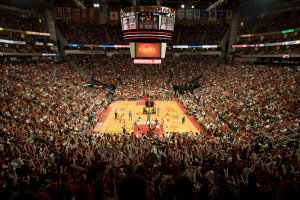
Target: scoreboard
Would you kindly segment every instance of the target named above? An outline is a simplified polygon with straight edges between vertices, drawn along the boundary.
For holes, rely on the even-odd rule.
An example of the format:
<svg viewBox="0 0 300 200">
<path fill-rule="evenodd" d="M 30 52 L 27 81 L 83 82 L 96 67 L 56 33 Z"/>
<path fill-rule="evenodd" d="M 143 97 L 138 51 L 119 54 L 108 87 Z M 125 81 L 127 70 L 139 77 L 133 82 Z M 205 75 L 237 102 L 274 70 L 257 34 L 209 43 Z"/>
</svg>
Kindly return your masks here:
<svg viewBox="0 0 300 200">
<path fill-rule="evenodd" d="M 165 15 L 167 16 L 161 16 L 161 24 L 160 28 L 161 30 L 174 31 L 175 18 Z"/>
<path fill-rule="evenodd" d="M 121 18 L 122 24 L 122 29 L 123 31 L 130 30 L 138 30 L 136 29 L 143 30 L 161 30 L 174 31 L 175 16 L 169 15 L 161 15 L 145 13 L 139 13 L 135 15 L 133 12 L 133 15 L 128 16 L 124 16 Z"/>
<path fill-rule="evenodd" d="M 124 40 L 129 41 L 151 40 L 160 41 L 172 41 L 172 35 L 174 30 L 175 18 L 175 10 L 171 8 L 158 6 L 145 6 L 143 7 L 133 7 L 121 9 L 120 13 L 123 35 Z"/>
<path fill-rule="evenodd" d="M 129 41 L 131 58 L 135 59 L 134 60 L 134 64 L 161 64 L 161 59 L 165 58 L 167 43 L 168 41 L 172 41 L 173 34 L 175 21 L 175 10 L 171 8 L 159 6 L 137 6 L 133 7 L 124 8 L 120 10 L 120 15 L 124 40 Z"/>
<path fill-rule="evenodd" d="M 158 24 L 159 16 L 155 15 L 143 14 L 140 13 L 138 16 L 138 19 L 139 29 L 158 29 L 159 23 Z"/>
<path fill-rule="evenodd" d="M 133 30 L 137 29 L 137 25 L 136 27 L 137 23 L 136 17 L 134 14 L 133 16 L 123 17 L 122 20 L 122 29 L 123 31 L 128 30 Z"/>
</svg>

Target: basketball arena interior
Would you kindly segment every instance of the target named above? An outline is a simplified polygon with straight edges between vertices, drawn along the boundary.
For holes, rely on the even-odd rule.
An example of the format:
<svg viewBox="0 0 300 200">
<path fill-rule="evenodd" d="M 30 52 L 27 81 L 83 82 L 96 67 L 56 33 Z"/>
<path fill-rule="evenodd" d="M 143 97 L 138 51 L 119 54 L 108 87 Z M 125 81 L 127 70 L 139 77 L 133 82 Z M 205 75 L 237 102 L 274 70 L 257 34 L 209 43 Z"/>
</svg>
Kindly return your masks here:
<svg viewBox="0 0 300 200">
<path fill-rule="evenodd" d="M 300 84 L 300 0 L 21 0 L 0 0 L 0 59 L 1 73 L 0 152 L 0 200 L 300 200 Z"/>
</svg>

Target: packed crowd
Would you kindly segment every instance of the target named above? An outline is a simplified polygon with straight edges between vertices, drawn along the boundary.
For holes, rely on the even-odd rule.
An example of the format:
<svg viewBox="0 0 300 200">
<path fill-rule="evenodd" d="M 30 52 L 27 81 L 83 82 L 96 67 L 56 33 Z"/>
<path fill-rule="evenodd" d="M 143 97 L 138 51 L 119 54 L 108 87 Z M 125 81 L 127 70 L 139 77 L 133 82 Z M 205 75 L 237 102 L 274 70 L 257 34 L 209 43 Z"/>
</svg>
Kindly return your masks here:
<svg viewBox="0 0 300 200">
<path fill-rule="evenodd" d="M 142 66 L 134 65 L 132 59 L 127 55 L 118 54 L 110 59 L 116 71 L 118 80 L 114 96 L 118 99 L 139 99 L 143 97 L 143 94 L 148 94 L 158 99 L 169 100 L 174 98 L 174 94 L 173 85 L 184 85 L 199 77 L 207 68 L 214 63 L 215 56 L 187 55 L 183 55 L 179 58 L 175 58 L 171 55 L 167 55 L 162 61 L 162 65 L 156 65 Z"/>
<path fill-rule="evenodd" d="M 111 44 L 123 44 L 128 43 L 123 40 L 123 35 L 122 30 L 120 26 L 108 26 L 107 28 L 108 32 L 109 42 Z"/>
<path fill-rule="evenodd" d="M 289 46 L 277 46 L 265 47 L 255 48 L 251 47 L 245 48 L 237 48 L 234 50 L 234 54 L 237 55 L 269 55 L 288 54 L 299 54 L 300 46 L 300 45 L 291 45 Z"/>
<path fill-rule="evenodd" d="M 243 26 L 241 26 L 241 34 L 265 33 L 272 32 L 281 31 L 285 29 L 296 28 L 300 27 L 299 17 L 300 15 L 300 10 L 295 10 L 297 11 L 285 12 L 268 14 L 263 16 L 260 15 L 255 17 L 249 18 L 243 20 Z"/>
<path fill-rule="evenodd" d="M 21 135 L 26 141 L 20 141 L 18 136 L 11 134 L 9 139 L 2 140 L 2 156 L 1 190 L 7 189 L 0 193 L 2 199 L 51 199 L 61 198 L 66 199 L 116 199 L 127 200 L 168 199 L 173 200 L 175 196 L 178 200 L 207 199 L 297 199 L 297 191 L 299 187 L 299 149 L 289 148 L 267 148 L 257 151 L 249 141 L 236 139 L 230 140 L 225 138 L 220 141 L 214 136 L 209 140 L 201 135 L 177 134 L 171 134 L 161 138 L 137 137 L 133 135 L 103 135 L 96 137 L 92 137 L 65 135 L 57 137 L 45 136 L 43 142 L 34 140 L 27 134 Z"/>
<path fill-rule="evenodd" d="M 180 29 L 178 35 L 179 33 L 180 41 L 179 39 L 179 44 L 193 44 L 214 45 L 218 45 L 222 39 L 225 33 L 228 31 L 229 25 L 228 23 L 223 23 L 221 24 L 204 24 L 200 25 L 200 24 L 195 25 L 181 26 L 177 27 Z M 173 37 L 177 38 L 176 35 Z"/>
<path fill-rule="evenodd" d="M 162 65 L 157 65 L 147 66 L 145 67 L 144 86 L 144 93 L 149 94 L 153 96 L 157 99 L 171 100 L 174 96 L 174 92 L 172 86 L 172 69 L 174 64 L 173 57 L 172 55 L 167 55 L 162 61 Z"/>
<path fill-rule="evenodd" d="M 182 55 L 175 61 L 174 65 L 171 69 L 172 79 L 172 83 L 175 84 L 185 84 L 191 82 L 198 77 L 208 68 L 213 64 L 214 64 L 217 57 L 215 56 L 192 55 Z"/>
<path fill-rule="evenodd" d="M 127 43 L 123 38 L 122 30 L 120 25 L 115 26 L 103 25 L 98 25 L 87 23 L 70 22 L 66 22 L 59 20 L 56 23 L 59 29 L 63 34 L 69 43 L 99 44 L 123 44 Z M 177 26 L 175 31 L 173 35 L 173 42 L 170 42 L 170 44 L 200 44 L 215 45 L 219 43 L 228 29 L 229 25 L 228 23 L 224 23 L 220 24 L 214 24 L 192 25 L 187 25 Z"/>
<path fill-rule="evenodd" d="M 15 54 L 24 53 L 57 53 L 48 46 L 42 45 L 29 44 L 25 45 L 14 45 L 2 44 L 4 45 L 0 45 L 0 52 L 5 53 L 17 53 Z"/>
<path fill-rule="evenodd" d="M 203 86 L 191 95 L 186 94 L 180 98 L 184 106 L 188 107 L 190 112 L 195 114 L 198 119 L 209 132 L 221 131 L 225 134 L 231 129 L 237 130 L 237 134 L 243 134 L 247 137 L 256 135 L 260 135 L 268 138 L 275 139 L 287 135 L 299 132 L 299 110 L 297 109 L 299 96 L 297 92 L 297 80 L 299 77 L 299 69 L 283 67 L 242 65 L 239 63 L 231 63 L 228 65 L 224 65 L 216 68 L 214 67 L 204 76 L 200 83 Z"/>
<path fill-rule="evenodd" d="M 44 24 L 43 18 L 40 16 L 36 16 L 30 13 L 26 13 L 21 11 L 17 11 L 9 9 L 4 8 L 0 8 L 0 27 L 4 28 L 20 30 L 27 31 L 46 32 L 46 28 Z"/>
<path fill-rule="evenodd" d="M 65 37 L 68 42 L 68 43 L 85 44 L 102 44 L 106 42 L 105 35 L 104 26 L 87 23 L 69 22 L 59 20 L 55 23 L 59 29 Z"/>
<path fill-rule="evenodd" d="M 1 65 L 1 95 L 2 103 L 1 110 L 2 116 L 12 120 L 12 124 L 6 124 L 5 131 L 12 132 L 26 133 L 29 132 L 34 133 L 34 127 L 37 125 L 62 134 L 73 131 L 78 132 L 90 127 L 86 127 L 87 123 L 94 112 L 96 112 L 99 106 L 107 104 L 105 97 L 105 92 L 82 87 L 80 83 L 86 80 L 79 73 L 76 67 L 71 64 L 51 63 L 38 63 L 34 64 L 19 64 L 15 65 L 7 64 Z M 47 134 L 45 131 L 43 134 Z"/>
<path fill-rule="evenodd" d="M 133 65 L 127 55 L 115 55 L 109 59 L 106 55 L 72 55 L 64 62 L 14 63 L 1 64 L 1 95 L 0 176 L 0 199 L 84 199 L 138 199 L 181 200 L 242 199 L 297 199 L 300 178 L 299 173 L 300 152 L 298 140 L 285 146 L 275 142 L 282 138 L 299 132 L 298 88 L 299 69 L 268 66 L 258 66 L 239 63 L 220 64 L 213 58 L 183 56 L 178 58 L 167 57 L 164 64 L 160 66 L 143 67 Z M 201 75 L 200 82 L 202 86 L 191 94 L 178 95 L 178 99 L 188 111 L 196 117 L 205 130 L 200 133 L 167 133 L 159 137 L 116 134 L 93 135 L 92 130 L 97 120 L 96 113 L 101 107 L 108 105 L 107 91 L 83 86 L 94 78 L 98 82 L 116 85 L 115 97 L 141 97 L 144 88 L 154 87 L 171 90 L 170 83 L 186 83 Z M 191 71 L 196 61 L 200 72 Z M 168 99 L 171 95 L 161 95 L 160 99 Z"/>
<path fill-rule="evenodd" d="M 299 115 L 299 68 L 293 68 L 258 65 L 251 65 L 235 62 L 220 64 L 211 56 L 180 55 L 180 57 L 166 56 L 161 65 L 144 66 L 134 65 L 128 55 L 119 54 L 108 57 L 109 53 L 96 55 L 67 55 L 66 60 L 60 61 L 1 63 L 0 80 L 1 99 L 0 130 L 0 199 L 74 199 L 167 200 L 215 200 L 219 199 L 238 200 L 264 199 L 269 200 L 299 200 L 300 180 L 300 152 L 299 139 L 285 144 L 280 142 L 285 138 L 299 135 L 300 124 Z M 97 135 L 93 133 L 99 111 L 109 105 L 109 92 L 98 86 L 111 85 L 114 89 L 113 99 L 140 99 L 145 94 L 149 94 L 160 100 L 178 99 L 191 115 L 195 116 L 205 131 L 198 133 L 167 133 L 161 136 L 139 136 L 132 134 L 109 134 Z M 122 43 L 120 28 L 58 21 L 57 25 L 69 42 L 80 43 Z M 179 27 L 174 37 L 181 44 L 218 44 L 228 29 L 228 24 L 191 27 Z M 243 33 L 262 32 L 282 29 L 289 26 L 299 27 L 298 12 L 292 12 L 289 18 L 281 14 L 271 15 L 256 19 L 254 27 L 249 20 L 242 29 Z M 27 14 L 23 16 L 1 8 L 0 17 L 0 27 L 46 32 L 43 25 L 36 17 Z M 197 81 L 202 86 L 192 93 L 176 94 L 171 86 L 188 84 Z M 17 51 L 10 46 L 0 45 L 0 51 L 6 49 L 10 52 Z M 299 52 L 299 45 L 289 46 L 288 51 Z M 267 52 L 277 52 L 282 48 L 272 47 Z M 71 5 L 73 1 L 65 1 Z"/>
<path fill-rule="evenodd" d="M 18 41 L 19 43 L 14 44 L 10 42 L 4 42 L 0 44 L 1 52 L 8 53 L 54 53 L 52 46 L 47 45 L 49 42 L 55 45 L 55 41 L 50 40 L 49 36 L 45 36 L 29 35 L 25 34 L 25 31 L 42 32 L 47 32 L 43 17 L 34 15 L 31 13 L 2 8 L 0 8 L 0 27 L 4 29 L 0 31 L 0 39 Z M 27 44 L 19 44 L 24 41 Z M 9 29 L 14 29 L 18 31 L 12 31 Z"/>
<path fill-rule="evenodd" d="M 128 54 L 127 55 L 119 54 L 111 57 L 110 60 L 112 64 L 112 67 L 115 69 L 117 76 L 116 75 L 117 85 L 114 93 L 114 97 L 117 99 L 139 99 L 142 97 L 143 93 L 143 82 L 142 77 L 143 69 L 133 64 L 133 62 Z"/>
<path fill-rule="evenodd" d="M 117 84 L 113 67 L 109 59 L 106 54 L 97 54 L 93 55 L 83 54 L 75 54 L 73 55 L 68 55 L 67 60 L 71 63 L 75 64 L 75 65 L 80 73 L 85 79 L 90 81 L 91 80 L 99 82 L 100 84 L 107 85 L 115 85 Z"/>
<path fill-rule="evenodd" d="M 271 54 L 269 55 L 276 54 L 298 54 L 299 52 L 300 45 L 294 42 L 292 45 L 285 45 L 269 46 L 257 48 L 258 47 L 239 48 L 235 49 L 234 53 L 237 55 L 260 55 Z M 258 44 L 277 43 L 291 41 L 300 40 L 300 38 L 299 31 L 296 30 L 295 32 L 287 34 L 278 33 L 276 34 L 263 35 L 259 35 L 251 37 L 239 37 L 237 40 L 236 44 Z"/>
<path fill-rule="evenodd" d="M 252 37 L 238 37 L 236 44 L 253 44 L 268 43 L 272 43 L 290 41 L 299 40 L 300 38 L 299 30 L 298 32 L 296 29 L 296 31 L 292 33 L 282 34 L 282 33 L 263 35 L 256 35 Z"/>
</svg>

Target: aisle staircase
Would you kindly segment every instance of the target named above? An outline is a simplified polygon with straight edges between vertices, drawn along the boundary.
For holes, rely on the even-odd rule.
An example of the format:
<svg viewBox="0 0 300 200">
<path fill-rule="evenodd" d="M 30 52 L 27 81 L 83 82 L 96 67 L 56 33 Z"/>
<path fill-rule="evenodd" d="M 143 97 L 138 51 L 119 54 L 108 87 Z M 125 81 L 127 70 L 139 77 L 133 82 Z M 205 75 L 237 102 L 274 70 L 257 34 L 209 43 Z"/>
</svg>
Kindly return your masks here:
<svg viewBox="0 0 300 200">
<path fill-rule="evenodd" d="M 111 44 L 111 41 L 109 36 L 108 27 L 106 26 L 104 26 L 104 31 L 105 37 L 104 41 L 107 41 L 108 44 Z"/>
<path fill-rule="evenodd" d="M 45 21 L 48 32 L 49 30 L 50 35 L 50 39 L 55 42 L 53 46 L 53 50 L 57 52 L 58 52 L 58 47 L 56 43 L 57 42 L 56 29 L 54 20 L 52 12 L 50 10 L 46 10 L 44 14 L 45 16 Z"/>
<path fill-rule="evenodd" d="M 174 44 L 179 44 L 181 37 L 181 27 L 180 27 L 176 40 L 175 39 L 176 43 Z"/>
<path fill-rule="evenodd" d="M 199 81 L 206 73 L 212 69 L 217 66 L 217 63 L 213 63 L 213 64 L 208 67 L 208 68 L 203 71 L 202 72 L 201 74 L 191 81 L 191 82 L 195 82 L 199 83 Z"/>
</svg>

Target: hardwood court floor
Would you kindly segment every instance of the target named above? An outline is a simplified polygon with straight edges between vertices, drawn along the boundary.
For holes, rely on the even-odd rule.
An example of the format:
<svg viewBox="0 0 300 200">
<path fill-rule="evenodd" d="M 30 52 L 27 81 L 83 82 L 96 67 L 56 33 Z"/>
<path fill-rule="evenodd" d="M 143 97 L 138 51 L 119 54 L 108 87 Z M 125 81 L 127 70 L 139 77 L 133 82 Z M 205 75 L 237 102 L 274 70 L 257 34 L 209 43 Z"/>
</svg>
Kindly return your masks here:
<svg viewBox="0 0 300 200">
<path fill-rule="evenodd" d="M 94 130 L 95 133 L 122 133 L 122 126 L 125 124 L 127 134 L 133 132 L 137 134 L 145 133 L 148 131 L 148 127 L 146 123 L 147 119 L 147 115 L 142 113 L 144 105 L 145 105 L 143 99 L 138 101 L 116 101 L 111 104 L 99 117 L 99 121 L 96 126 Z M 154 120 L 157 118 L 160 124 L 162 122 L 162 118 L 166 119 L 169 114 L 169 121 L 166 121 L 167 126 L 163 124 L 163 128 L 156 129 L 155 133 L 177 132 L 181 133 L 188 132 L 198 132 L 202 130 L 202 129 L 196 121 L 193 116 L 188 115 L 180 103 L 176 101 L 155 101 L 155 108 L 160 107 L 160 115 L 154 114 L 151 115 L 151 123 L 154 124 Z M 134 121 L 139 117 L 141 117 L 140 122 L 140 130 L 133 127 Z M 125 122 L 120 122 L 120 117 L 124 112 L 125 118 Z M 133 116 L 133 120 L 129 120 L 129 111 L 131 111 Z M 118 112 L 118 117 L 119 118 L 115 119 L 115 112 L 116 108 Z M 182 123 L 182 118 L 185 114 L 185 123 Z M 178 116 L 178 120 L 177 120 L 175 116 Z"/>
</svg>

